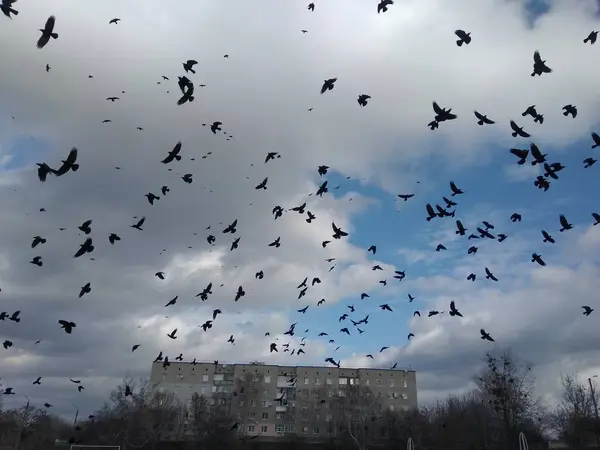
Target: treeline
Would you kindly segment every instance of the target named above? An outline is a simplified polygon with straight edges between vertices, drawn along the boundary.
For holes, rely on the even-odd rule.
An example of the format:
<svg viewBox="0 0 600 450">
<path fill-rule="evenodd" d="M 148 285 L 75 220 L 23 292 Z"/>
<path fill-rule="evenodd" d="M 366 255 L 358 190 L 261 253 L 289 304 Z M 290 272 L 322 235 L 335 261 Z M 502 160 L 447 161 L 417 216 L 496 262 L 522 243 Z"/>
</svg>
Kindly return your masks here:
<svg viewBox="0 0 600 450">
<path fill-rule="evenodd" d="M 557 408 L 547 409 L 534 394 L 534 380 L 530 367 L 508 353 L 485 355 L 485 367 L 473 377 L 474 387 L 472 391 L 452 396 L 408 413 L 386 410 L 381 399 L 368 386 L 348 385 L 343 395 L 320 401 L 323 417 L 327 417 L 327 432 L 319 434 L 320 441 L 311 444 L 329 448 L 365 450 L 369 448 L 392 449 L 405 448 L 408 437 L 412 438 L 416 449 L 473 450 L 512 450 L 517 446 L 519 433 L 524 432 L 531 449 L 546 448 L 549 437 L 559 439 L 575 450 L 584 449 L 599 442 L 600 424 L 595 407 L 598 401 L 585 380 L 580 382 L 575 375 L 564 375 L 562 399 Z M 144 381 L 127 379 L 112 391 L 101 409 L 74 425 L 50 414 L 46 408 L 38 408 L 28 404 L 16 409 L 3 409 L 0 402 L 0 449 L 39 450 L 52 447 L 56 439 L 89 445 L 121 445 L 122 449 L 205 448 L 233 448 L 246 445 L 261 446 L 255 432 L 249 432 L 247 406 L 251 397 L 259 391 L 254 380 L 237 380 L 235 389 L 237 403 L 247 399 L 245 408 L 231 408 L 241 413 L 233 416 L 226 402 L 214 401 L 195 394 L 187 405 L 181 404 L 173 393 L 158 391 Z M 296 434 L 280 438 L 284 448 L 306 444 L 310 436 L 304 437 L 297 428 Z"/>
</svg>

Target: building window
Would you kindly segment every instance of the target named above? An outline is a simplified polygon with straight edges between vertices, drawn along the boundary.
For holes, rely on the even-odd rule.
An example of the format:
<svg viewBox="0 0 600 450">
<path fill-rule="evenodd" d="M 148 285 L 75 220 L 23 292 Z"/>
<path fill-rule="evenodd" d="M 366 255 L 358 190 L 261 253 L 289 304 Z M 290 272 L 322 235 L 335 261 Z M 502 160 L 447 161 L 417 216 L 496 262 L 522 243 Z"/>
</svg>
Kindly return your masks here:
<svg viewBox="0 0 600 450">
<path fill-rule="evenodd" d="M 253 425 L 249 425 L 248 428 L 248 432 L 255 432 L 255 426 Z"/>
<path fill-rule="evenodd" d="M 263 433 L 267 433 L 268 429 L 267 425 L 262 425 L 261 428 L 261 432 Z"/>
<path fill-rule="evenodd" d="M 409 387 L 408 386 L 406 381 L 403 381 L 403 387 L 405 388 Z"/>
<path fill-rule="evenodd" d="M 393 380 L 389 380 L 389 387 L 394 387 L 394 382 Z"/>
<path fill-rule="evenodd" d="M 319 428 L 318 426 L 314 426 L 313 429 L 313 434 L 319 434 Z"/>
<path fill-rule="evenodd" d="M 265 408 L 269 408 L 267 407 L 271 406 L 271 402 L 268 400 L 263 400 L 262 403 L 262 407 Z"/>
<path fill-rule="evenodd" d="M 285 425 L 285 432 L 294 433 L 295 431 L 295 425 L 291 424 L 289 425 Z"/>
<path fill-rule="evenodd" d="M 224 379 L 224 374 L 215 374 L 213 377 L 213 381 L 223 381 Z"/>
<path fill-rule="evenodd" d="M 313 397 L 317 397 L 316 398 L 320 397 L 320 391 L 319 389 L 315 389 L 314 391 L 313 389 Z"/>
<path fill-rule="evenodd" d="M 208 392 L 208 387 L 204 386 L 202 387 L 201 388 L 201 394 L 207 394 Z"/>
<path fill-rule="evenodd" d="M 268 418 L 268 413 L 264 412 L 262 414 L 262 418 L 263 420 L 267 420 Z"/>
<path fill-rule="evenodd" d="M 329 385 L 333 384 L 332 383 L 332 382 L 331 378 L 327 378 L 326 380 L 326 384 Z"/>
<path fill-rule="evenodd" d="M 254 407 L 256 406 L 255 401 L 256 400 L 251 399 L 250 402 L 250 407 Z"/>
<path fill-rule="evenodd" d="M 403 400 L 407 400 L 408 398 L 407 394 L 403 393 L 402 392 L 401 396 Z"/>
<path fill-rule="evenodd" d="M 255 418 L 255 412 L 249 412 L 248 414 L 248 418 L 251 419 L 251 420 Z"/>
<path fill-rule="evenodd" d="M 381 379 L 377 379 L 376 382 L 377 386 L 381 386 L 382 385 L 382 381 Z"/>
<path fill-rule="evenodd" d="M 276 412 L 276 419 L 280 420 L 284 419 L 284 413 L 282 412 Z"/>
<path fill-rule="evenodd" d="M 341 385 L 346 385 L 347 383 L 347 378 L 339 378 L 338 382 L 340 386 Z"/>
<path fill-rule="evenodd" d="M 302 434 L 307 434 L 308 432 L 308 426 L 303 426 L 302 429 Z"/>
<path fill-rule="evenodd" d="M 217 386 L 213 385 L 212 387 L 212 391 L 213 393 L 217 392 Z"/>
<path fill-rule="evenodd" d="M 367 379 L 365 381 L 364 380 L 365 386 L 369 386 L 369 380 Z"/>
<path fill-rule="evenodd" d="M 319 414 L 315 414 L 315 421 L 320 421 L 320 416 Z"/>
<path fill-rule="evenodd" d="M 307 385 L 309 384 L 309 378 L 305 377 L 304 380 L 304 384 Z"/>
<path fill-rule="evenodd" d="M 331 422 L 332 420 L 332 414 L 327 414 L 326 416 L 326 420 L 327 422 Z"/>
<path fill-rule="evenodd" d="M 271 381 L 271 377 L 269 376 L 265 376 L 264 378 L 264 382 L 267 384 L 269 384 Z"/>
<path fill-rule="evenodd" d="M 276 428 L 276 432 L 278 435 L 282 435 L 284 432 L 284 426 L 282 425 L 277 425 Z"/>
<path fill-rule="evenodd" d="M 209 376 L 206 374 L 205 373 L 202 377 L 202 381 L 204 382 L 208 382 L 209 380 Z"/>
<path fill-rule="evenodd" d="M 316 385 L 320 385 L 321 383 L 320 379 L 319 377 L 315 377 L 314 380 L 314 384 Z"/>
</svg>

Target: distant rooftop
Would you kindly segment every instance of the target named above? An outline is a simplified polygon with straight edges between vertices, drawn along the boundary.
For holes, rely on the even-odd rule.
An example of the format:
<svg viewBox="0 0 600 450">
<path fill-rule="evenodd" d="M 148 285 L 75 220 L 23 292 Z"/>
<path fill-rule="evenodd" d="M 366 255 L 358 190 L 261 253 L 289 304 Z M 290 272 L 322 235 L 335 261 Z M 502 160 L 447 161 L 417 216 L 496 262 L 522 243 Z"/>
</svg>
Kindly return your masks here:
<svg viewBox="0 0 600 450">
<path fill-rule="evenodd" d="M 236 362 L 216 360 L 205 360 L 185 361 L 180 361 L 170 360 L 169 362 L 174 365 L 179 364 L 217 364 L 223 366 L 246 365 L 260 365 L 283 368 L 288 367 L 320 368 L 326 367 L 327 368 L 337 368 L 336 366 L 325 363 L 322 365 L 298 364 L 270 364 L 262 361 L 240 362 Z M 406 369 L 398 367 L 393 368 L 389 367 L 357 367 L 343 366 L 338 369 L 359 370 L 383 370 L 387 371 L 391 370 L 409 372 L 416 372 L 412 369 Z M 159 361 L 157 362 L 153 362 L 153 364 L 163 364 Z"/>
</svg>

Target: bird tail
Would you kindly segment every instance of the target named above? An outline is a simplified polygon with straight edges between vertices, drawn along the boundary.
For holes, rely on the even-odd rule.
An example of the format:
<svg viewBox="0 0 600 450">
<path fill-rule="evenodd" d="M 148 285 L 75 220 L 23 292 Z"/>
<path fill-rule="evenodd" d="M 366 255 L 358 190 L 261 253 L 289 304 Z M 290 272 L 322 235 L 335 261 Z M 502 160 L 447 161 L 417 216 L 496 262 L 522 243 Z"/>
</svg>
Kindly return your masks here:
<svg viewBox="0 0 600 450">
<path fill-rule="evenodd" d="M 188 100 L 188 101 L 193 102 L 195 98 L 194 96 L 190 96 Z"/>
<path fill-rule="evenodd" d="M 13 15 L 17 15 L 20 13 L 16 10 L 11 8 L 9 9 L 10 13 L 12 13 Z"/>
<path fill-rule="evenodd" d="M 591 148 L 593 149 L 596 148 L 600 146 L 600 144 L 594 144 L 594 146 L 593 144 Z"/>
<path fill-rule="evenodd" d="M 583 43 L 585 43 L 589 42 L 590 39 L 589 38 L 585 38 L 583 41 Z"/>
<path fill-rule="evenodd" d="M 72 171 L 75 172 L 79 169 L 79 164 L 73 164 L 72 167 Z"/>
<path fill-rule="evenodd" d="M 182 155 L 175 155 L 175 159 L 178 161 L 180 161 L 182 157 L 180 156 Z"/>
<path fill-rule="evenodd" d="M 428 222 L 432 220 L 433 217 L 427 217 L 426 219 Z"/>
<path fill-rule="evenodd" d="M 481 121 L 478 121 L 478 125 L 483 125 L 484 124 L 483 120 L 479 120 Z"/>
<path fill-rule="evenodd" d="M 460 40 L 457 40 L 456 45 L 457 43 L 457 46 L 461 47 L 463 45 L 464 41 Z"/>
<path fill-rule="evenodd" d="M 59 37 L 58 33 L 51 33 L 51 37 L 54 39 L 57 39 Z"/>
</svg>

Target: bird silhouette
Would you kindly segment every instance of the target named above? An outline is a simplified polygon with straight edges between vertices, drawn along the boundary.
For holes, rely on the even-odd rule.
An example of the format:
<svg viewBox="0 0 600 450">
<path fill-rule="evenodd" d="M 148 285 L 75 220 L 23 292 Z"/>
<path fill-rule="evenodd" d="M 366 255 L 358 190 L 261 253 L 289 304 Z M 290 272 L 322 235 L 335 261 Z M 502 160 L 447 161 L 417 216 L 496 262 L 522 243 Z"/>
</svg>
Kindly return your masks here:
<svg viewBox="0 0 600 450">
<path fill-rule="evenodd" d="M 55 16 L 50 16 L 47 20 L 43 29 L 38 29 L 42 34 L 37 42 L 37 48 L 42 49 L 49 42 L 50 38 L 54 39 L 58 39 L 59 35 L 54 32 L 54 28 L 56 20 Z"/>
<path fill-rule="evenodd" d="M 459 38 L 456 42 L 457 46 L 461 47 L 463 44 L 467 45 L 471 43 L 471 34 L 469 31 L 468 33 L 463 30 L 459 29 L 455 31 L 455 35 Z"/>
</svg>

